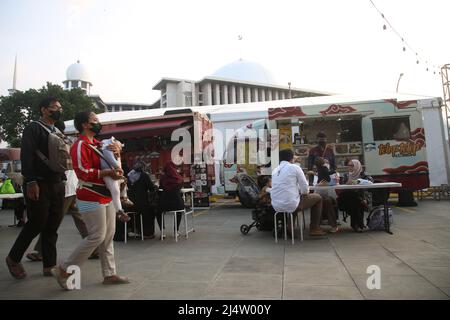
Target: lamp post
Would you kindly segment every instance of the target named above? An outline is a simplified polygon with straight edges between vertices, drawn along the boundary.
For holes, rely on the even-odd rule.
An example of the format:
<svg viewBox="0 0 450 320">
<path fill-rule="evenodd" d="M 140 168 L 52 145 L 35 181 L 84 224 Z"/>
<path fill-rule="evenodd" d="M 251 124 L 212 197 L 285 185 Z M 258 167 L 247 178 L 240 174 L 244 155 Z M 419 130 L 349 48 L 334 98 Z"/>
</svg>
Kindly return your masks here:
<svg viewBox="0 0 450 320">
<path fill-rule="evenodd" d="M 291 90 L 291 82 L 288 82 L 289 90 L 289 99 L 292 99 Z"/>
<path fill-rule="evenodd" d="M 404 74 L 405 73 L 400 73 L 399 78 L 397 83 L 396 92 L 397 94 L 398 92 L 399 84 L 401 79 Z"/>
</svg>

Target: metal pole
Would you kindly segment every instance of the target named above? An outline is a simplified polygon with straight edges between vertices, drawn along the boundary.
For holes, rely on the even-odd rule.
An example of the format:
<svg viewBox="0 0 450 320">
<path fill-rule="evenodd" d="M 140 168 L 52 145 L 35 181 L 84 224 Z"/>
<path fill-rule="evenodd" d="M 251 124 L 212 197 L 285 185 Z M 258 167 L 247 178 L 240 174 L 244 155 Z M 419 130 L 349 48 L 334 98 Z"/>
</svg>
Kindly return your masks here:
<svg viewBox="0 0 450 320">
<path fill-rule="evenodd" d="M 401 79 L 404 74 L 402 73 L 400 73 L 399 78 L 398 80 L 396 89 L 396 93 L 398 93 L 399 84 Z"/>
</svg>

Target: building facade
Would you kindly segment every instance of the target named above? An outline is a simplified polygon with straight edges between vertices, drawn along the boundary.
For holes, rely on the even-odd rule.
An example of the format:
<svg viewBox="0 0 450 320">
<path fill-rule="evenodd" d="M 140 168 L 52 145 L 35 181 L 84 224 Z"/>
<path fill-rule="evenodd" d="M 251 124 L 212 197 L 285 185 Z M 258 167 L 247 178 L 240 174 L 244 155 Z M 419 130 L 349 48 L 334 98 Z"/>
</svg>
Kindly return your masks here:
<svg viewBox="0 0 450 320">
<path fill-rule="evenodd" d="M 223 67 L 218 70 L 210 76 L 205 77 L 199 81 L 174 78 L 162 78 L 152 89 L 161 91 L 160 101 L 160 108 L 220 105 L 270 101 L 306 97 L 329 95 L 329 93 L 277 85 L 275 80 L 269 71 L 257 63 L 242 60 L 238 60 Z"/>
</svg>

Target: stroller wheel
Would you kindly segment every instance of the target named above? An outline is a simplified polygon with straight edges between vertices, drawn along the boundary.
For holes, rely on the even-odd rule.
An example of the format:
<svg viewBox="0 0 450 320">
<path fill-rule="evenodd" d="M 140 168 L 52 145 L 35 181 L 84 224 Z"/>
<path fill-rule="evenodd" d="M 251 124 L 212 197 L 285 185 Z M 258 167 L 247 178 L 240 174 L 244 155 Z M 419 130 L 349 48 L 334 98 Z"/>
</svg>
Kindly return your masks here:
<svg viewBox="0 0 450 320">
<path fill-rule="evenodd" d="M 248 225 L 242 224 L 244 225 L 241 225 L 240 229 L 241 233 L 245 235 L 248 234 L 249 230 L 250 232 L 250 227 Z"/>
</svg>

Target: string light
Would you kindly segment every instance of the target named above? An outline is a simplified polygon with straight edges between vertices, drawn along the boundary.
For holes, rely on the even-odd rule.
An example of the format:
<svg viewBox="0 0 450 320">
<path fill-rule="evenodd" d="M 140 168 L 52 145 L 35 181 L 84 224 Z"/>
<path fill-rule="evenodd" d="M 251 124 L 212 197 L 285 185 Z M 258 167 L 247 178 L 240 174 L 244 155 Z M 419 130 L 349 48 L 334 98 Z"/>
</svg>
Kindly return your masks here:
<svg viewBox="0 0 450 320">
<path fill-rule="evenodd" d="M 385 16 L 377 7 L 372 0 L 369 0 L 374 8 L 376 9 L 381 16 L 385 23 L 383 25 L 383 30 L 387 30 L 387 26 L 400 38 L 403 44 L 402 48 L 403 52 L 406 52 L 407 47 L 408 48 L 410 52 L 415 53 L 416 59 L 416 65 L 420 64 L 420 57 L 419 55 L 409 44 L 401 35 L 392 25 L 388 19 Z M 439 67 L 433 65 L 434 70 L 433 74 L 436 74 L 436 70 L 439 70 Z M 426 67 L 427 65 L 426 71 L 429 71 L 428 62 L 427 60 L 425 63 Z M 441 72 L 439 72 L 439 75 L 441 75 Z"/>
</svg>

